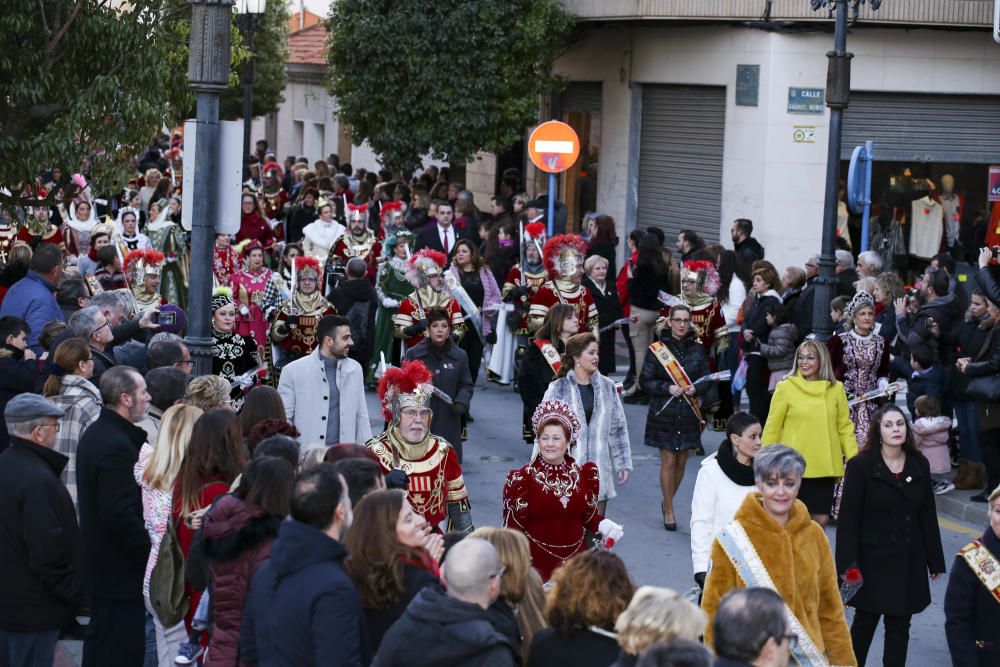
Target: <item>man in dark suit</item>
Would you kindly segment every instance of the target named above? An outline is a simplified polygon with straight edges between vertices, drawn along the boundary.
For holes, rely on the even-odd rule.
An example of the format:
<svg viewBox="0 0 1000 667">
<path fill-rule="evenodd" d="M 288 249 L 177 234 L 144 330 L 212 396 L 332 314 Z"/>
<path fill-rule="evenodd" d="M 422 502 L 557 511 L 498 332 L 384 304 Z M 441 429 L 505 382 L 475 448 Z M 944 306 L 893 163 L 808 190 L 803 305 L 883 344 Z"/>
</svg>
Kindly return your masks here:
<svg viewBox="0 0 1000 667">
<path fill-rule="evenodd" d="M 469 233 L 455 228 L 452 223 L 454 219 L 454 205 L 446 200 L 437 201 L 437 224 L 423 230 L 417 235 L 414 246 L 414 251 L 429 248 L 445 253 L 450 258 L 458 241 L 464 238 L 472 238 Z"/>
<path fill-rule="evenodd" d="M 84 582 L 91 605 L 92 616 L 84 643 L 83 667 L 142 664 L 145 646 L 145 607 L 143 597 L 143 578 L 151 544 L 144 523 L 140 489 L 134 478 L 133 471 L 141 445 L 147 441 L 147 433 L 136 424 L 145 417 L 151 399 L 144 379 L 135 369 L 124 366 L 114 366 L 103 373 L 100 384 L 104 406 L 98 419 L 85 430 L 79 441 L 77 459 L 77 477 L 81 525 L 84 547 Z"/>
</svg>

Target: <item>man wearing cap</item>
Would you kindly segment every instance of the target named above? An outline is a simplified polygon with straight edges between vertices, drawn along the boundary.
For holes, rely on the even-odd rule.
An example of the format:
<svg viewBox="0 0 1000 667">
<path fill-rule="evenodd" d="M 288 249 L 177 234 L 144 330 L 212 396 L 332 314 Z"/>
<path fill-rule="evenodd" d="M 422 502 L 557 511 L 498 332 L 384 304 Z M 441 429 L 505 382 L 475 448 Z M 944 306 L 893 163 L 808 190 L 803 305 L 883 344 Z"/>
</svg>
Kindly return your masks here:
<svg viewBox="0 0 1000 667">
<path fill-rule="evenodd" d="M 69 458 L 53 449 L 63 411 L 41 396 L 34 394 L 21 394 L 9 400 L 4 411 L 4 418 L 11 437 L 11 446 L 0 455 L 0 564 L 0 588 L 3 592 L 4 604 L 0 606 L 0 665 L 52 665 L 60 627 L 72 622 L 84 603 L 80 533 L 72 500 L 59 477 Z"/>
<path fill-rule="evenodd" d="M 87 427 L 80 439 L 77 454 L 77 478 L 80 521 L 84 539 L 84 579 L 92 613 L 83 648 L 83 667 L 142 664 L 144 654 L 145 614 L 142 583 L 151 544 L 144 523 L 140 490 L 134 479 L 133 471 L 141 446 L 147 441 L 147 434 L 138 424 L 146 415 L 150 399 L 144 378 L 134 369 L 126 366 L 113 366 L 102 375 L 100 386 L 104 406 L 97 420 Z"/>
</svg>

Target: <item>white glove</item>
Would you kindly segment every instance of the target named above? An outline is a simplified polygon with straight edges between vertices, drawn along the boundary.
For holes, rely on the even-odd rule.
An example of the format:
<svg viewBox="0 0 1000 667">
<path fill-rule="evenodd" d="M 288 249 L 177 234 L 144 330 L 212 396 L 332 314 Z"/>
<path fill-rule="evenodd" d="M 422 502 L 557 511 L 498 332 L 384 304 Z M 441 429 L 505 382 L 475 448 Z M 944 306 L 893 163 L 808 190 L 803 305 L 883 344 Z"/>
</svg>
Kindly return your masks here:
<svg viewBox="0 0 1000 667">
<path fill-rule="evenodd" d="M 244 390 L 248 389 L 254 385 L 254 381 L 255 379 L 253 375 L 242 375 L 238 380 L 239 386 Z"/>
<path fill-rule="evenodd" d="M 248 307 L 245 305 L 241 305 L 239 311 L 242 316 L 247 317 L 250 315 L 250 311 Z"/>
<path fill-rule="evenodd" d="M 401 303 L 397 300 L 389 298 L 383 299 L 383 306 L 387 308 L 397 308 Z"/>
<path fill-rule="evenodd" d="M 619 541 L 623 536 L 623 526 L 614 522 L 609 519 L 605 518 L 598 524 L 598 531 L 605 540 L 611 539 L 615 542 Z"/>
<path fill-rule="evenodd" d="M 888 379 L 883 377 L 884 378 L 879 378 L 878 383 L 878 388 L 884 393 L 889 385 Z"/>
</svg>

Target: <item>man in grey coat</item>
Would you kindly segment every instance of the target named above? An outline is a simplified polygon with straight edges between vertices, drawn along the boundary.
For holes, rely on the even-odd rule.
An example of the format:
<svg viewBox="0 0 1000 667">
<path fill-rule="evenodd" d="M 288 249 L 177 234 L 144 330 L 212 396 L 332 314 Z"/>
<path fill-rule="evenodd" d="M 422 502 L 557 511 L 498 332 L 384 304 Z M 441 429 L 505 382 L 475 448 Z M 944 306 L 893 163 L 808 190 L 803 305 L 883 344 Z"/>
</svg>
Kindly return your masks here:
<svg viewBox="0 0 1000 667">
<path fill-rule="evenodd" d="M 442 308 L 427 308 L 428 338 L 406 352 L 405 360 L 421 360 L 433 374 L 433 385 L 453 400 L 450 405 L 437 394 L 431 400 L 433 415 L 430 431 L 445 440 L 455 449 L 460 463 L 462 459 L 462 417 L 468 413 L 473 394 L 473 384 L 466 352 L 452 341 L 451 332 L 450 314 Z"/>
<path fill-rule="evenodd" d="M 304 446 L 317 443 L 331 445 L 341 442 L 361 444 L 370 439 L 372 434 L 364 391 L 364 373 L 362 367 L 348 355 L 353 344 L 349 320 L 340 316 L 330 316 L 320 319 L 316 334 L 319 344 L 313 352 L 288 364 L 281 372 L 278 390 L 284 404 L 287 419 L 301 432 L 300 440 Z"/>
</svg>

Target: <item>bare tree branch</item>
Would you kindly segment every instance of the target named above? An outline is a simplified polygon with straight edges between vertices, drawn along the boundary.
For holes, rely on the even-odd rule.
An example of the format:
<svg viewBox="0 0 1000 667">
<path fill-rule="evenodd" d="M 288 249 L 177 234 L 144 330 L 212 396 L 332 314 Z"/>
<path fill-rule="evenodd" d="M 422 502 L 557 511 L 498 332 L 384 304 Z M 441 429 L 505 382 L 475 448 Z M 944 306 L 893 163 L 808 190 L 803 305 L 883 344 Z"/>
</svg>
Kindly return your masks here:
<svg viewBox="0 0 1000 667">
<path fill-rule="evenodd" d="M 37 2 L 46 38 L 51 38 L 51 30 L 49 26 L 45 9 L 43 2 L 43 0 L 37 0 Z"/>
<path fill-rule="evenodd" d="M 84 4 L 85 0 L 78 0 L 66 21 L 52 38 L 46 46 L 46 52 L 50 54 L 53 53 L 66 32 L 72 25 L 82 9 Z"/>
</svg>

